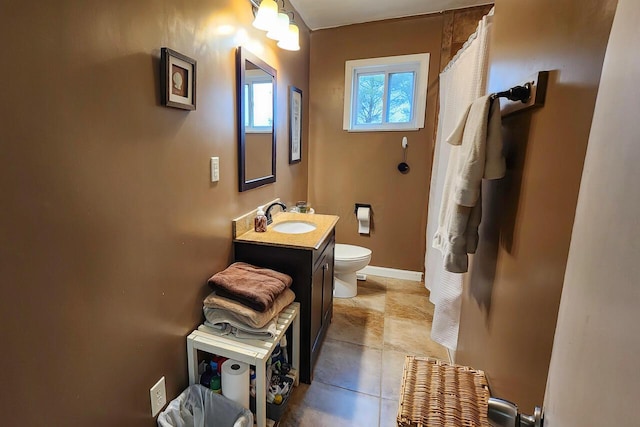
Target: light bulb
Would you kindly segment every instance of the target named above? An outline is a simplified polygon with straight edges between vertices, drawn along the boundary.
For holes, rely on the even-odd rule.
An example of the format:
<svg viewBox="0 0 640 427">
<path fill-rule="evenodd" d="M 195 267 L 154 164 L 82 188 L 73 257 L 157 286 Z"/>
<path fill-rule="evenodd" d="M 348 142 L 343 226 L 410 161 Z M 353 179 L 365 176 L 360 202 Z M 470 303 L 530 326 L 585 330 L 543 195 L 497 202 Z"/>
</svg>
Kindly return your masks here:
<svg viewBox="0 0 640 427">
<path fill-rule="evenodd" d="M 287 37 L 289 29 L 289 16 L 284 13 L 279 13 L 277 17 L 276 23 L 269 31 L 266 35 L 268 38 L 279 41 Z"/>
<path fill-rule="evenodd" d="M 268 31 L 272 29 L 275 25 L 277 21 L 278 17 L 278 6 L 274 0 L 262 0 L 255 18 L 252 25 L 256 28 L 261 30 Z"/>
<path fill-rule="evenodd" d="M 296 51 L 300 50 L 299 39 L 299 30 L 298 26 L 293 23 L 289 25 L 288 32 L 285 38 L 284 38 L 277 43 L 277 46 L 283 49 L 292 51 Z"/>
</svg>

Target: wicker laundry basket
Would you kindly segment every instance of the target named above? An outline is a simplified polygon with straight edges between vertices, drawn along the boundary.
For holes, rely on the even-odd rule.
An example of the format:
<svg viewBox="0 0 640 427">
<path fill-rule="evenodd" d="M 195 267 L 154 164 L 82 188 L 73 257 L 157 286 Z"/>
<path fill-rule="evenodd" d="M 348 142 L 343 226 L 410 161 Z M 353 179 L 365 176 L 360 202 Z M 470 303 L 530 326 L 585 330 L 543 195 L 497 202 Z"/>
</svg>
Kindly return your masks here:
<svg viewBox="0 0 640 427">
<path fill-rule="evenodd" d="M 405 360 L 400 399 L 397 420 L 399 427 L 490 427 L 487 417 L 488 401 L 490 395 L 488 385 L 484 372 L 463 366 L 449 364 L 438 360 L 424 357 L 407 356 Z"/>
</svg>

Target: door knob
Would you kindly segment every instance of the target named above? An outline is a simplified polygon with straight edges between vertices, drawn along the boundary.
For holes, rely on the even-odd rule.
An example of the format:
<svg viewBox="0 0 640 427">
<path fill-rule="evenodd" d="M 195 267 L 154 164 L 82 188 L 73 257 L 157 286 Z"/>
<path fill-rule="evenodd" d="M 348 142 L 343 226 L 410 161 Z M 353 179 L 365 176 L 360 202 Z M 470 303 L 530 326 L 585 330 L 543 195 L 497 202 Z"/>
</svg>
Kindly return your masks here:
<svg viewBox="0 0 640 427">
<path fill-rule="evenodd" d="M 541 407 L 536 407 L 532 416 L 519 413 L 517 405 L 513 403 L 503 399 L 491 397 L 488 402 L 488 416 L 491 427 L 543 427 L 543 414 Z"/>
</svg>

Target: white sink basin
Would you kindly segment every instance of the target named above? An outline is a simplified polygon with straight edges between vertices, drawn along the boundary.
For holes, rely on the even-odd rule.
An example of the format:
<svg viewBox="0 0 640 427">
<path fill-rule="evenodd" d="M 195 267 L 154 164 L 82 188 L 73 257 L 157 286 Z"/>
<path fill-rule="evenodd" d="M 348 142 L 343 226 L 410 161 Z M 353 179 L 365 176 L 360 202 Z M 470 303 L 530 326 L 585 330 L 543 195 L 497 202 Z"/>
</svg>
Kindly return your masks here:
<svg viewBox="0 0 640 427">
<path fill-rule="evenodd" d="M 289 234 L 301 234 L 310 232 L 316 229 L 316 225 L 311 223 L 302 221 L 293 220 L 286 221 L 280 222 L 272 226 L 272 230 L 282 233 Z"/>
</svg>

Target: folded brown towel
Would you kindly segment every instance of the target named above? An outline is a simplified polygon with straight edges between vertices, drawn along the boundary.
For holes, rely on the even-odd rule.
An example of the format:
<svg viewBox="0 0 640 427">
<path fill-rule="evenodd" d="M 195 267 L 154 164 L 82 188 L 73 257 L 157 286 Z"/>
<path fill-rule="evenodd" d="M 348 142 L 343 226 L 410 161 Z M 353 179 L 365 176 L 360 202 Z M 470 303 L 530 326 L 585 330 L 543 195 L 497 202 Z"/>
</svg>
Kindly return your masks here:
<svg viewBox="0 0 640 427">
<path fill-rule="evenodd" d="M 263 312 L 267 311 L 273 304 L 276 298 L 286 289 L 292 284 L 292 278 L 285 274 L 269 269 L 258 267 L 242 262 L 236 262 L 228 267 L 224 270 L 213 275 L 207 282 L 216 290 L 218 295 L 238 301 L 258 311 Z"/>
</svg>

